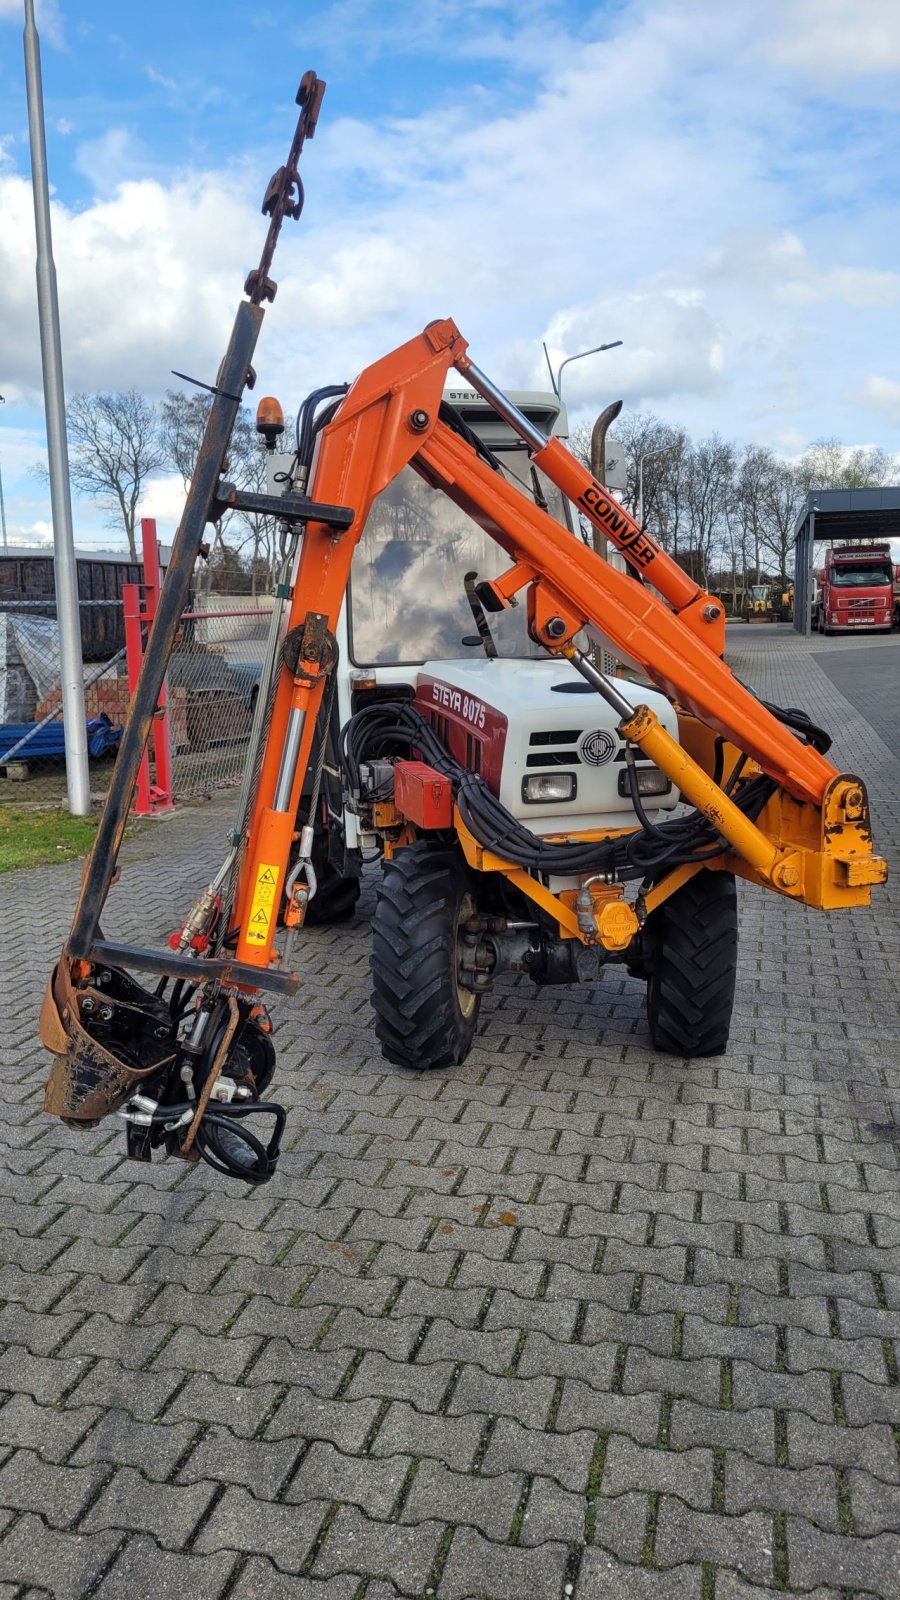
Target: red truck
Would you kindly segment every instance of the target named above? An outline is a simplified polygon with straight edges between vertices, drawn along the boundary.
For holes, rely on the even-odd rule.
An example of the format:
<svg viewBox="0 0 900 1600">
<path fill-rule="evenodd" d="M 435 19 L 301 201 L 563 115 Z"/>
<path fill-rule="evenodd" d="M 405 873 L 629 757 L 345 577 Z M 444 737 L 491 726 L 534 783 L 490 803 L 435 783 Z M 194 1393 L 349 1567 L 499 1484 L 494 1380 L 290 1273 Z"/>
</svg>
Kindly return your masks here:
<svg viewBox="0 0 900 1600">
<path fill-rule="evenodd" d="M 832 548 L 826 558 L 826 565 L 819 573 L 813 612 L 813 626 L 823 634 L 861 630 L 891 631 L 894 620 L 894 586 L 895 572 L 889 543 Z"/>
</svg>

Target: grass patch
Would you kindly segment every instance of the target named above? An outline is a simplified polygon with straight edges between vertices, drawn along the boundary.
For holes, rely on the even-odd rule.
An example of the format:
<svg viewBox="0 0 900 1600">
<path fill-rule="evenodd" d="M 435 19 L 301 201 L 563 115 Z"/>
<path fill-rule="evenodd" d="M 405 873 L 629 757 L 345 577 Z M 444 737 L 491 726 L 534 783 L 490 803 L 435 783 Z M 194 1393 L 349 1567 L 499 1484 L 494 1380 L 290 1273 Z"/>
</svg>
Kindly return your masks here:
<svg viewBox="0 0 900 1600">
<path fill-rule="evenodd" d="M 75 817 L 63 809 L 31 810 L 0 805 L 0 873 L 17 869 L 73 859 L 85 855 L 92 845 L 97 825 L 96 818 Z"/>
</svg>

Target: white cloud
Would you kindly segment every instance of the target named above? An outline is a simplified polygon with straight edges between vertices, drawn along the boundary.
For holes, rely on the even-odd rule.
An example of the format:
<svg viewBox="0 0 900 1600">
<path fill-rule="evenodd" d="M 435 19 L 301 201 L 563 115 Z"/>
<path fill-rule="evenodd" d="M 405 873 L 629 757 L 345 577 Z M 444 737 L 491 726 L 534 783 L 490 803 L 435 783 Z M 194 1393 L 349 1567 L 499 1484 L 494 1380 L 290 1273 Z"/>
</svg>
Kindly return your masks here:
<svg viewBox="0 0 900 1600">
<path fill-rule="evenodd" d="M 511 96 L 487 73 L 411 115 L 331 116 L 327 97 L 315 143 L 303 155 L 307 202 L 301 225 L 288 224 L 273 268 L 280 285 L 257 355 L 261 384 L 293 407 L 308 387 L 345 378 L 437 316 L 454 315 L 484 370 L 509 387 L 545 382 L 540 340 L 548 336 L 557 359 L 602 340 L 622 338 L 623 348 L 566 369 L 566 398 L 585 409 L 617 396 L 652 404 L 698 431 L 718 428 L 759 439 L 852 432 L 850 409 L 882 358 L 884 309 L 900 299 L 892 212 L 882 193 L 886 155 L 876 128 L 856 143 L 828 110 L 843 84 L 807 93 L 808 63 L 775 54 L 804 0 L 693 0 L 689 7 L 634 0 L 580 19 L 576 38 L 549 0 L 531 0 L 524 10 L 480 5 L 471 28 L 457 26 L 476 9 L 458 0 L 385 8 L 358 0 L 319 13 L 315 29 L 373 59 L 387 48 L 490 59 L 521 75 Z M 80 147 L 78 161 L 95 194 L 77 207 L 53 202 L 67 389 L 168 387 L 172 366 L 211 380 L 219 362 L 246 271 L 255 263 L 265 230 L 258 202 L 280 147 L 216 171 L 147 170 L 152 157 L 122 126 Z M 31 186 L 9 166 L 0 169 L 0 327 L 0 391 L 39 394 L 40 367 L 35 310 Z M 159 58 L 148 73 L 158 80 L 171 63 Z M 864 25 L 872 6 L 861 0 L 854 8 Z"/>
<path fill-rule="evenodd" d="M 647 405 L 686 393 L 707 394 L 716 391 L 725 360 L 720 331 L 697 293 L 650 290 L 603 300 L 557 313 L 544 334 L 555 369 L 564 358 L 620 337 L 623 347 L 584 358 L 566 367 L 562 381 L 564 396 L 571 407 L 614 392 L 632 405 Z M 537 385 L 544 381 L 536 358 L 530 379 Z"/>
<path fill-rule="evenodd" d="M 179 86 L 175 79 L 160 72 L 152 65 L 152 64 L 148 64 L 146 68 L 146 75 L 150 81 L 172 93 L 179 93 Z"/>
<path fill-rule="evenodd" d="M 853 307 L 874 307 L 900 303 L 900 272 L 859 266 L 821 266 L 812 260 L 802 240 L 791 230 L 768 236 L 757 231 L 741 230 L 715 252 L 709 265 L 712 277 L 745 283 L 770 296 L 774 301 L 789 305 L 807 305 L 828 301 L 841 301 Z"/>
<path fill-rule="evenodd" d="M 855 391 L 848 397 L 854 402 L 880 413 L 893 428 L 900 428 L 900 382 L 894 379 L 871 374 L 860 388 Z"/>
<path fill-rule="evenodd" d="M 185 494 L 184 485 L 179 475 L 161 475 L 148 480 L 142 494 L 140 512 L 142 516 L 156 518 L 161 527 L 174 528 L 178 526 L 184 506 Z"/>
<path fill-rule="evenodd" d="M 896 0 L 789 0 L 766 33 L 768 50 L 776 61 L 827 79 L 842 79 L 885 75 L 900 68 L 900 12 Z"/>
<path fill-rule="evenodd" d="M 137 387 L 159 394 L 171 381 L 169 369 L 189 361 L 203 377 L 216 372 L 247 265 L 244 240 L 262 231 L 253 225 L 238 175 L 218 174 L 177 181 L 169 188 L 151 180 L 121 183 L 113 198 L 99 200 L 77 211 L 53 202 L 52 221 L 63 333 L 66 390 Z M 0 208 L 6 221 L 0 237 L 0 313 L 5 332 L 0 362 L 0 383 L 35 399 L 40 390 L 40 355 L 35 304 L 33 210 L 30 184 L 21 176 L 0 174 Z"/>
</svg>

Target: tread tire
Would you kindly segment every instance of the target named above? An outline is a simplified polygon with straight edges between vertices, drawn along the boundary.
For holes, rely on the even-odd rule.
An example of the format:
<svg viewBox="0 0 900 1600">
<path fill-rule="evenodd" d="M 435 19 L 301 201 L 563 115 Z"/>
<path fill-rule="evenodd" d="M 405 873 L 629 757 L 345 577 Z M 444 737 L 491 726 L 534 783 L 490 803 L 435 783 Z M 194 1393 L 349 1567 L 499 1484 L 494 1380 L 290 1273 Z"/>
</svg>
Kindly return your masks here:
<svg viewBox="0 0 900 1600">
<path fill-rule="evenodd" d="M 652 966 L 647 989 L 647 1015 L 653 1044 L 658 1050 L 685 1058 L 722 1054 L 727 1045 L 735 992 L 737 951 L 737 905 L 735 881 L 731 873 L 703 871 L 695 875 L 648 919 Z"/>
<path fill-rule="evenodd" d="M 394 858 L 385 862 L 372 925 L 373 939 L 371 961 L 376 1034 L 385 1058 L 394 1064 L 420 1070 L 458 1064 L 466 1059 L 474 1038 L 481 1001 L 480 995 L 469 995 L 464 1011 L 456 978 L 457 921 L 464 898 L 472 893 L 473 879 L 459 851 L 421 840 L 401 849 Z"/>
</svg>

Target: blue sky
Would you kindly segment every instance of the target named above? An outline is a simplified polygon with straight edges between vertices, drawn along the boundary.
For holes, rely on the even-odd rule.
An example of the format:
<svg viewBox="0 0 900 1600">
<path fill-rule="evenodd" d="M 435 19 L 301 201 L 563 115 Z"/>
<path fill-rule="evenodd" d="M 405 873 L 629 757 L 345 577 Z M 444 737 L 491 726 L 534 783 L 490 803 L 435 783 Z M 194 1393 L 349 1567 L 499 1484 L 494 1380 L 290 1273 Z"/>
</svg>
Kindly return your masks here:
<svg viewBox="0 0 900 1600">
<path fill-rule="evenodd" d="M 713 430 L 795 454 L 818 436 L 897 450 L 900 407 L 898 222 L 900 5 L 891 0 L 628 0 L 591 6 L 571 0 L 437 0 L 287 4 L 159 0 L 150 6 L 47 0 L 39 10 L 67 389 L 166 388 L 172 368 L 213 376 L 247 269 L 259 255 L 261 189 L 288 147 L 298 77 L 310 65 L 329 82 L 319 132 L 303 158 L 308 207 L 275 258 L 280 291 L 259 345 L 260 382 L 292 408 L 310 386 L 346 378 L 436 316 L 453 315 L 469 338 L 475 360 L 508 388 L 544 385 L 542 339 L 558 359 L 604 340 L 622 338 L 622 349 L 569 367 L 566 399 L 582 421 L 613 397 L 651 409 L 701 435 Z M 19 0 L 0 0 L 0 394 L 0 454 L 11 538 L 29 543 L 50 536 L 46 493 L 27 471 L 43 447 Z M 83 502 L 75 508 L 79 542 L 108 543 L 101 514 Z M 178 514 L 174 485 L 158 481 L 145 508 L 167 523 Z"/>
</svg>

